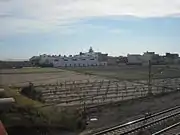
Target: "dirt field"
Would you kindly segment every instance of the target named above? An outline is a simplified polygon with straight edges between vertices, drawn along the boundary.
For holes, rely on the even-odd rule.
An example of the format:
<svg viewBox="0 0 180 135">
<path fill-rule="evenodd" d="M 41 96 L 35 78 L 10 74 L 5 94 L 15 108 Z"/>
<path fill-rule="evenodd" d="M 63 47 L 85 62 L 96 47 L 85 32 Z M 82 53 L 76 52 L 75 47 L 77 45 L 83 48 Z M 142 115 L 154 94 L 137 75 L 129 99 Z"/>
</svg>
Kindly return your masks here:
<svg viewBox="0 0 180 135">
<path fill-rule="evenodd" d="M 117 79 L 120 80 L 147 80 L 148 76 L 148 67 L 136 66 L 123 66 L 121 67 L 104 67 L 82 68 L 65 69 L 45 68 L 31 68 L 19 69 L 1 70 L 0 79 L 0 85 L 23 86 L 32 81 L 35 85 L 46 84 L 54 84 L 60 82 L 68 81 L 91 80 Z M 111 107 L 109 106 L 103 109 L 99 112 L 93 115 L 97 116 L 99 120 L 97 122 L 89 124 L 87 130 L 91 130 L 100 128 L 107 127 L 128 121 L 142 116 L 145 112 L 149 111 L 154 112 L 174 106 L 179 105 L 180 99 L 180 93 L 172 94 L 168 96 L 159 97 L 148 99 L 128 101 L 118 106 Z M 168 68 L 165 66 L 153 66 L 152 73 L 159 73 L 153 78 L 166 78 L 180 77 L 180 70 L 177 70 L 178 67 L 172 68 Z M 166 69 L 162 73 L 162 69 Z"/>
<path fill-rule="evenodd" d="M 98 130 L 102 129 L 116 125 L 124 123 L 143 117 L 146 112 L 150 112 L 154 113 L 173 107 L 177 105 L 180 105 L 180 92 L 176 93 L 173 93 L 169 95 L 154 97 L 156 98 L 151 98 L 143 99 L 128 101 L 113 107 L 113 105 L 105 108 L 101 109 L 100 110 L 98 113 L 94 114 L 98 119 L 98 121 L 90 123 L 87 128 L 87 130 L 83 133 L 91 132 L 94 130 Z"/>
<path fill-rule="evenodd" d="M 6 85 L 19 86 L 27 84 L 30 82 L 32 82 L 38 85 L 41 84 L 53 84 L 59 82 L 68 81 L 83 80 L 92 79 L 90 80 L 104 79 L 104 78 L 108 79 L 129 80 L 139 80 L 143 79 L 147 80 L 148 78 L 148 67 L 142 66 L 129 66 L 113 67 L 109 66 L 107 67 L 97 67 L 77 68 L 60 69 L 52 68 L 29 68 L 0 70 L 0 85 Z M 153 66 L 152 71 L 153 75 L 155 73 L 154 77 L 152 78 L 180 77 L 180 72 L 179 67 L 173 67 L 167 68 L 167 66 Z M 164 68 L 163 72 L 160 71 Z"/>
<path fill-rule="evenodd" d="M 76 72 L 59 69 L 51 68 L 26 68 L 22 69 L 15 69 L 1 70 L 0 79 L 0 85 L 20 86 L 22 86 L 28 84 L 29 82 L 33 82 L 35 85 L 46 84 L 54 84 L 59 82 L 70 81 L 74 81 L 91 79 L 91 80 L 95 79 L 100 79 L 103 77 L 98 77 L 90 75 L 85 75 L 80 73 L 76 73 Z"/>
<path fill-rule="evenodd" d="M 113 66 L 101 67 L 96 67 L 78 68 L 69 68 L 69 70 L 71 70 L 75 71 L 79 73 L 83 73 L 89 75 L 96 75 L 105 77 L 110 78 L 114 78 L 120 80 L 135 80 L 148 79 L 148 66 L 133 66 L 127 65 L 129 66 L 121 66 L 117 67 Z M 180 66 L 152 66 L 152 74 L 154 74 L 153 78 L 169 78 L 180 77 Z"/>
</svg>

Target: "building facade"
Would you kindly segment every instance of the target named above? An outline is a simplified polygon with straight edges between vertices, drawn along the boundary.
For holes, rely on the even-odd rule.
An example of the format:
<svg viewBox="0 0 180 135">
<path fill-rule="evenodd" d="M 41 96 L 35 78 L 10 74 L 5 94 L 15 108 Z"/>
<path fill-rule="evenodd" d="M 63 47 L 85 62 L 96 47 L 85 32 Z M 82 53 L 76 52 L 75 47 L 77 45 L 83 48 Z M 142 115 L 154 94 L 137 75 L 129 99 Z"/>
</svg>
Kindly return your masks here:
<svg viewBox="0 0 180 135">
<path fill-rule="evenodd" d="M 53 66 L 56 67 L 82 67 L 97 66 L 107 66 L 107 61 L 99 61 L 99 54 L 92 52 L 94 53 L 85 53 L 81 55 L 77 55 L 69 57 L 62 57 L 56 58 L 53 62 Z"/>
<path fill-rule="evenodd" d="M 71 56 L 73 55 L 67 56 L 60 56 L 53 55 L 55 56 L 46 55 L 42 55 L 38 56 L 38 60 L 40 65 L 44 64 L 47 65 L 52 65 L 54 67 L 81 67 L 98 66 L 107 66 L 107 60 L 108 54 L 103 54 L 99 52 L 94 52 L 92 48 L 91 49 L 90 47 L 89 52 L 85 53 L 81 53 L 77 55 Z M 37 57 L 36 58 L 37 60 Z"/>
<path fill-rule="evenodd" d="M 138 54 L 128 54 L 127 59 L 127 64 L 130 65 L 142 65 L 142 58 L 143 60 L 142 55 Z"/>
<path fill-rule="evenodd" d="M 144 52 L 144 54 L 143 55 L 137 54 L 128 54 L 127 58 L 128 60 L 128 64 L 139 65 L 146 65 L 150 62 L 148 61 L 151 60 L 151 62 L 155 64 L 158 63 L 159 57 L 159 55 L 157 54 L 154 53 L 156 52 Z"/>
<path fill-rule="evenodd" d="M 179 54 L 170 53 L 166 53 L 165 58 L 165 62 L 171 64 L 180 64 L 180 61 Z"/>
</svg>

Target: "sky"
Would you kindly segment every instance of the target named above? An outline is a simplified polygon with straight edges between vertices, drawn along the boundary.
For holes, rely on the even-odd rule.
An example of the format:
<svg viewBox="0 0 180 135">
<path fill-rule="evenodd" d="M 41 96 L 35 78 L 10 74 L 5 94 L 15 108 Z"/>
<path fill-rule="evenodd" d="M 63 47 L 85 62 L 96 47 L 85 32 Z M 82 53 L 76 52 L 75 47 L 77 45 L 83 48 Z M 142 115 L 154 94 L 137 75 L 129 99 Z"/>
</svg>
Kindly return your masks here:
<svg viewBox="0 0 180 135">
<path fill-rule="evenodd" d="M 113 56 L 142 53 L 146 51 L 153 51 L 157 53 L 163 54 L 167 52 L 180 53 L 180 0 L 0 0 L 0 60 L 19 59 L 27 59 L 33 56 L 44 54 L 59 54 L 63 55 L 76 54 L 80 52 L 88 51 L 89 47 L 92 46 L 94 50 L 106 53 Z"/>
</svg>

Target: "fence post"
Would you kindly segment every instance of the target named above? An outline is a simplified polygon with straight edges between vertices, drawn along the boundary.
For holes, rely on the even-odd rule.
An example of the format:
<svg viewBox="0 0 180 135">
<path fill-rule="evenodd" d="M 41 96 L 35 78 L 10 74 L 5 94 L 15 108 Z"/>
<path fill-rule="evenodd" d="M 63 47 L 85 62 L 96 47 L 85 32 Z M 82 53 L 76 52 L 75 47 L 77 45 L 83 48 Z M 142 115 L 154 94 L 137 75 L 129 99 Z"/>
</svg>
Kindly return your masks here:
<svg viewBox="0 0 180 135">
<path fill-rule="evenodd" d="M 116 99 L 118 99 L 119 93 L 119 89 L 118 91 L 119 87 L 119 86 L 117 82 L 116 83 L 116 95 L 117 95 Z"/>
<path fill-rule="evenodd" d="M 152 91 L 152 72 L 151 74 L 152 70 L 152 64 L 150 59 L 149 61 L 149 70 L 148 83 L 148 95 L 152 95 L 153 94 Z"/>
</svg>

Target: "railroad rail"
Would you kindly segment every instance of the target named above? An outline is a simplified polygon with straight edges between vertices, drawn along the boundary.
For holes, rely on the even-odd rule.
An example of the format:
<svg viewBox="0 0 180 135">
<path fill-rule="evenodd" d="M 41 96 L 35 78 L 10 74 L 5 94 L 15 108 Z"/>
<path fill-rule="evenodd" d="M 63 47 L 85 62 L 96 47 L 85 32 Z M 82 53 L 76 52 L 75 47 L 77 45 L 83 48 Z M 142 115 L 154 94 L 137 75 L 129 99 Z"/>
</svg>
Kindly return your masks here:
<svg viewBox="0 0 180 135">
<path fill-rule="evenodd" d="M 127 123 L 120 125 L 101 131 L 93 133 L 90 134 L 93 135 L 119 135 L 134 134 L 144 129 L 147 129 L 154 126 L 159 124 L 160 123 L 164 122 L 172 118 L 174 118 L 178 116 L 180 117 L 180 106 L 177 106 L 154 114 L 148 115 L 147 115 L 144 117 Z"/>
<path fill-rule="evenodd" d="M 164 134 L 162 135 L 168 134 L 166 135 L 171 134 L 175 134 L 175 131 L 173 130 L 177 130 L 174 128 L 178 128 L 178 132 L 179 132 L 178 134 L 180 134 L 180 126 L 180 122 L 176 123 L 159 131 L 155 133 L 151 134 L 154 135 L 160 135 Z"/>
</svg>

